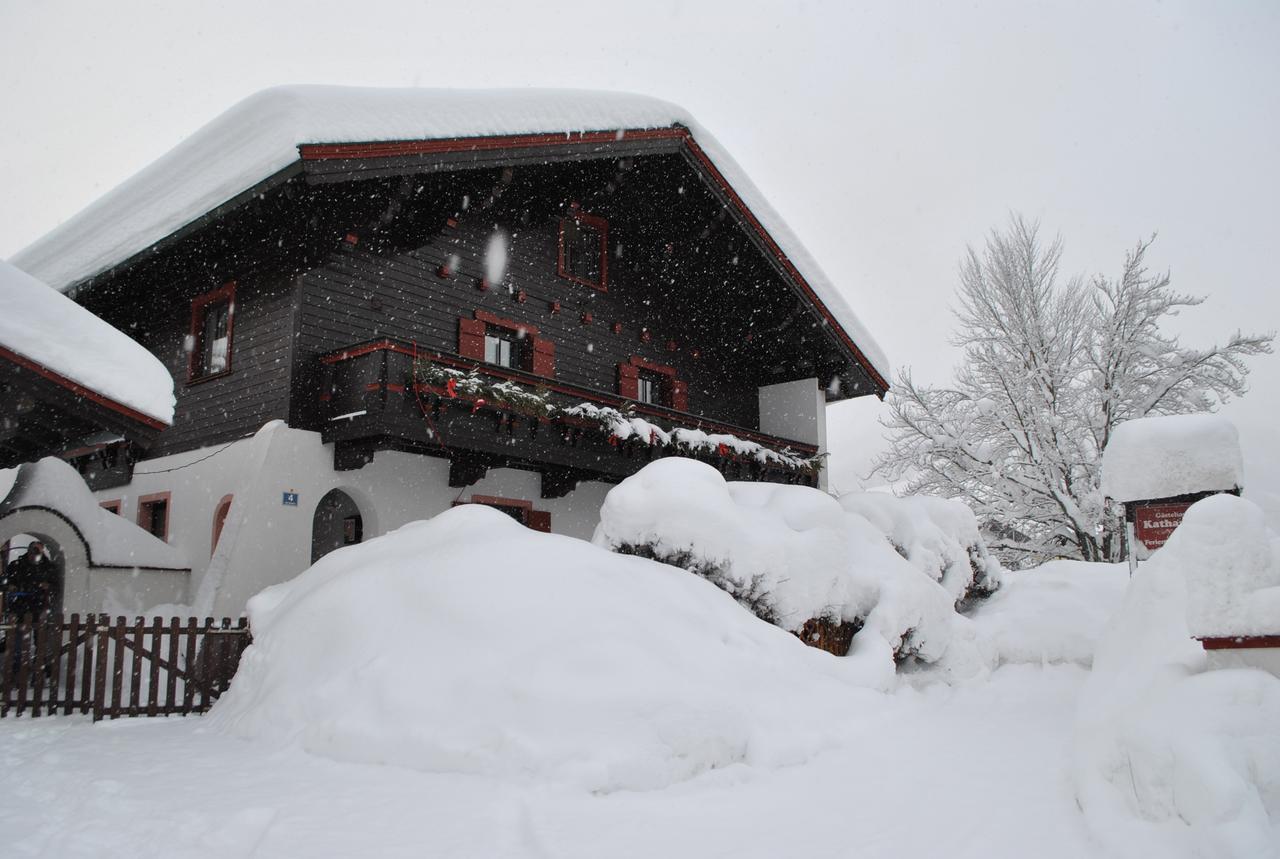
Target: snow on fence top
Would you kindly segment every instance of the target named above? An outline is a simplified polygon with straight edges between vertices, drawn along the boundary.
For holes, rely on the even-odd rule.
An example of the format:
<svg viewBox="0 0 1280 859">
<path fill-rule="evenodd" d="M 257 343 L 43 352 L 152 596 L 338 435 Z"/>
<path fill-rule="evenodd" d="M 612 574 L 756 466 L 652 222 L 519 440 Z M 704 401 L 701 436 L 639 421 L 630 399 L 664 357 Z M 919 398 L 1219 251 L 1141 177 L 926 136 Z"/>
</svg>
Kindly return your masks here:
<svg viewBox="0 0 1280 859">
<path fill-rule="evenodd" d="M 1119 502 L 1164 498 L 1206 491 L 1233 490 L 1243 485 L 1243 465 L 1237 430 L 1228 420 L 1214 415 L 1201 414 L 1142 418 L 1120 424 L 1114 432 L 1103 455 L 1102 468 L 1102 493 Z"/>
<path fill-rule="evenodd" d="M 174 405 L 173 379 L 162 363 L 137 342 L 47 285 L 0 260 L 0 347 L 15 353 L 71 381 L 165 424 L 172 424 Z"/>
<path fill-rule="evenodd" d="M 487 136 L 685 127 L 873 366 L 887 380 L 889 361 L 812 257 L 723 147 L 679 106 L 634 94 L 568 90 L 459 90 L 292 86 L 266 89 L 243 100 L 190 136 L 167 154 L 16 255 L 11 262 L 63 290 L 133 256 L 299 159 L 299 146 L 305 144 L 444 139 Z"/>
</svg>

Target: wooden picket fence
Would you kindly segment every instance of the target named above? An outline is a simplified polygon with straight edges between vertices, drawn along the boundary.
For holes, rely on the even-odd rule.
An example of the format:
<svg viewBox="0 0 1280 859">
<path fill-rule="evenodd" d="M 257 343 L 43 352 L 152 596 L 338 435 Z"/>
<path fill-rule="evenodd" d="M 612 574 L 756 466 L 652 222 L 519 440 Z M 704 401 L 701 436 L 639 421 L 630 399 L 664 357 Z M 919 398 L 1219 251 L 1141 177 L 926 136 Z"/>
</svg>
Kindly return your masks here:
<svg viewBox="0 0 1280 859">
<path fill-rule="evenodd" d="M 0 717 L 92 713 L 93 719 L 202 713 L 227 689 L 251 637 L 245 617 L 233 626 L 231 619 L 205 621 L 138 617 L 130 625 L 124 616 L 70 614 L 69 618 L 51 614 L 38 617 L 0 617 Z"/>
</svg>

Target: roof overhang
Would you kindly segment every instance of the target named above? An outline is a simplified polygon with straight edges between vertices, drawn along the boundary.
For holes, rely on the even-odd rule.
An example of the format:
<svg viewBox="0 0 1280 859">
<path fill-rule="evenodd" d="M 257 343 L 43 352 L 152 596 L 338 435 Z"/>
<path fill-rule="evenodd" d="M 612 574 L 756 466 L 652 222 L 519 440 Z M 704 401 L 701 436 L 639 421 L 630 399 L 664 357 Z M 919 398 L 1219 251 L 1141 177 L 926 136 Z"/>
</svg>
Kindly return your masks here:
<svg viewBox="0 0 1280 859">
<path fill-rule="evenodd" d="M 124 438 L 143 448 L 147 447 L 167 424 L 80 384 L 16 352 L 0 345 L 0 396 L 6 400 L 3 407 L 4 420 L 0 427 L 0 468 L 7 467 L 61 453 L 90 436 L 104 431 Z"/>
</svg>

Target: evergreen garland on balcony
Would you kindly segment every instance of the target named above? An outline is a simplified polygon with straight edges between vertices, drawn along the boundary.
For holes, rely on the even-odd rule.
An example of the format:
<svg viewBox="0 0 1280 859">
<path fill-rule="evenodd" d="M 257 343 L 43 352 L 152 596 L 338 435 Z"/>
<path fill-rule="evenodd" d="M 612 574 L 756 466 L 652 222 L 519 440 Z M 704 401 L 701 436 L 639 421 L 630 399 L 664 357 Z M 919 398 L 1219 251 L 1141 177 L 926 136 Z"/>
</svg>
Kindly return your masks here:
<svg viewBox="0 0 1280 859">
<path fill-rule="evenodd" d="M 811 477 L 817 476 L 823 465 L 825 454 L 809 457 L 794 453 L 788 448 L 779 451 L 727 434 L 714 434 L 683 428 L 666 430 L 632 412 L 586 402 L 570 407 L 561 407 L 552 402 L 550 390 L 542 386 L 532 389 L 507 380 L 493 380 L 474 368 L 466 371 L 447 367 L 422 358 L 415 360 L 411 382 L 416 392 L 421 384 L 437 389 L 441 397 L 472 402 L 474 412 L 486 407 L 544 421 L 563 420 L 592 425 L 607 436 L 611 444 L 621 447 L 645 446 L 695 458 L 717 457 L 723 460 L 753 463 Z"/>
</svg>

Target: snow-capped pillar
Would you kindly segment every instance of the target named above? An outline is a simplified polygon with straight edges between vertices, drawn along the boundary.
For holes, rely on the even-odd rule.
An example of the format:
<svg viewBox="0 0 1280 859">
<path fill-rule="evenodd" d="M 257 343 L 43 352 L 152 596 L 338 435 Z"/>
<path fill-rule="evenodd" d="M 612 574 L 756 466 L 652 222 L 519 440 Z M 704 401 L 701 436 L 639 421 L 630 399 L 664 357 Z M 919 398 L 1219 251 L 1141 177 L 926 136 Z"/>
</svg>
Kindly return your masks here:
<svg viewBox="0 0 1280 859">
<path fill-rule="evenodd" d="M 827 453 L 824 393 L 816 377 L 760 387 L 758 391 L 759 405 L 759 430 L 764 433 L 817 446 L 819 454 Z M 819 476 L 819 488 L 825 489 L 827 485 L 827 469 L 823 468 Z"/>
</svg>

